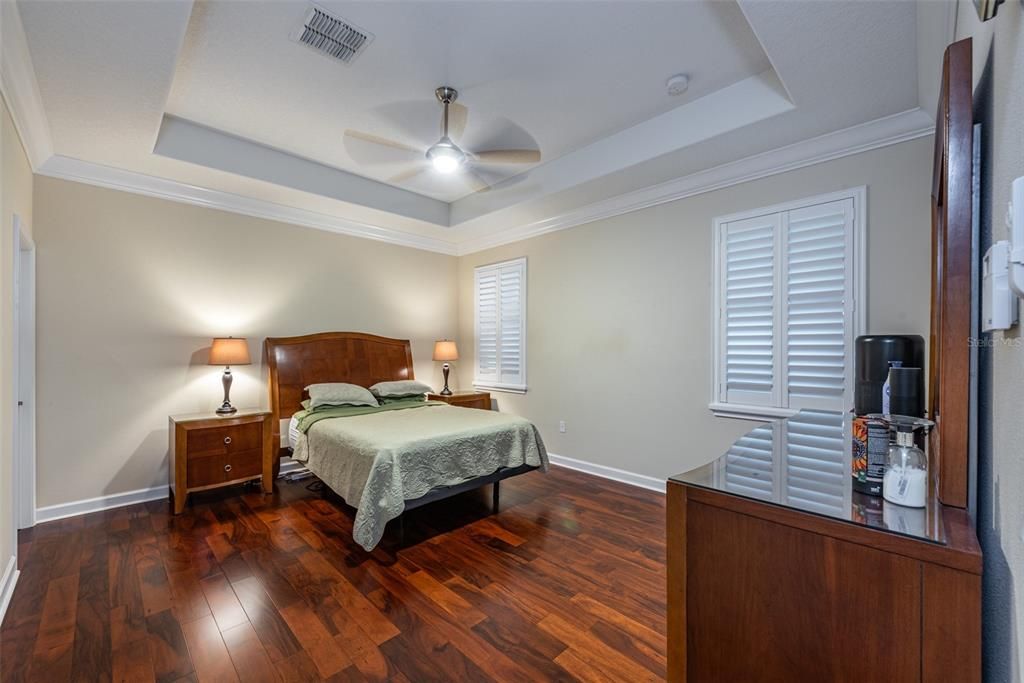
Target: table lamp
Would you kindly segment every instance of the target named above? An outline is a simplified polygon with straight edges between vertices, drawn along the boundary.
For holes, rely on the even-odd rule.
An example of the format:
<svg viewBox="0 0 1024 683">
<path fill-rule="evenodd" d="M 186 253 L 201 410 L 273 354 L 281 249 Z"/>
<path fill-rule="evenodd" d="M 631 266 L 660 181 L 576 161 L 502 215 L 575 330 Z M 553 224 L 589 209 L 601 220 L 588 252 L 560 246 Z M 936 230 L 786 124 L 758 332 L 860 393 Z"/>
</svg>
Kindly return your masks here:
<svg viewBox="0 0 1024 683">
<path fill-rule="evenodd" d="M 222 377 L 224 392 L 224 398 L 223 403 L 215 412 L 220 415 L 228 415 L 233 414 L 238 410 L 230 404 L 229 395 L 232 382 L 231 365 L 247 365 L 251 363 L 247 341 L 245 338 L 229 338 L 213 338 L 209 358 L 209 365 L 225 365 L 225 371 Z"/>
<path fill-rule="evenodd" d="M 443 369 L 444 387 L 440 394 L 446 396 L 453 395 L 448 385 L 450 366 L 448 361 L 454 361 L 458 360 L 458 350 L 455 342 L 450 340 L 439 340 L 435 342 L 433 354 L 433 361 L 444 361 Z"/>
</svg>

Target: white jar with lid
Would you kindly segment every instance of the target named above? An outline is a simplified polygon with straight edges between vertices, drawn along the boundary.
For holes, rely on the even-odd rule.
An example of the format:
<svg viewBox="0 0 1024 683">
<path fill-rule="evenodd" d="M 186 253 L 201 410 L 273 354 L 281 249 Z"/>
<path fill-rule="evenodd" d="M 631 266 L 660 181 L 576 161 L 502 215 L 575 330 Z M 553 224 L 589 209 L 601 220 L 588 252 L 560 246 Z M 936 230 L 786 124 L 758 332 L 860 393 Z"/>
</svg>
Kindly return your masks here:
<svg viewBox="0 0 1024 683">
<path fill-rule="evenodd" d="M 893 422 L 897 430 L 895 443 L 890 445 L 887 468 L 883 481 L 883 496 L 886 501 L 907 507 L 922 508 L 926 506 L 928 489 L 928 466 L 926 454 L 914 444 L 914 424 Z"/>
</svg>

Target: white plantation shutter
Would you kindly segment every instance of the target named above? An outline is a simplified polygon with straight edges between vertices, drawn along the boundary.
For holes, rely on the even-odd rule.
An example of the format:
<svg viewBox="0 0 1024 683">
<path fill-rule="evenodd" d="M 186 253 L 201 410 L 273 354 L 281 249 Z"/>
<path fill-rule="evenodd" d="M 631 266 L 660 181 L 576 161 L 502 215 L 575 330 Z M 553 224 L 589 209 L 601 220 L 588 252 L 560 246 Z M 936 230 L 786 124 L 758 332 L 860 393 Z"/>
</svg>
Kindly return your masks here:
<svg viewBox="0 0 1024 683">
<path fill-rule="evenodd" d="M 525 326 L 526 310 L 526 259 L 518 259 L 508 262 L 480 267 L 475 270 L 476 361 L 475 384 L 484 387 L 517 391 L 526 391 L 526 330 Z"/>
<path fill-rule="evenodd" d="M 477 269 L 475 283 L 476 319 L 476 380 L 496 381 L 498 377 L 498 303 L 497 286 L 499 273 L 492 269 L 484 271 Z"/>
<path fill-rule="evenodd" d="M 845 444 L 842 418 L 835 413 L 806 410 L 779 425 L 785 425 L 785 495 L 788 502 L 800 508 L 828 514 L 842 513 L 846 508 L 847 503 L 844 497 L 849 468 L 845 458 Z"/>
<path fill-rule="evenodd" d="M 724 459 L 725 488 L 730 491 L 742 495 L 766 499 L 773 497 L 774 486 L 773 457 L 773 427 L 768 425 L 752 431 L 733 444 Z"/>
<path fill-rule="evenodd" d="M 787 212 L 785 234 L 785 355 L 788 398 L 788 407 L 793 409 L 810 408 L 844 410 L 846 389 L 851 385 L 849 352 L 852 348 L 852 327 L 849 323 L 852 311 L 853 199 L 846 199 Z"/>
<path fill-rule="evenodd" d="M 776 242 L 780 226 L 779 215 L 770 215 L 725 224 L 721 238 L 721 268 L 723 297 L 720 312 L 724 393 L 725 400 L 730 403 L 771 406 L 777 397 L 777 358 L 774 346 L 776 322 Z"/>
<path fill-rule="evenodd" d="M 855 260 L 856 211 L 865 211 L 855 190 L 716 221 L 716 262 L 715 303 L 717 315 L 713 409 L 727 413 L 782 417 L 806 408 L 844 411 L 852 405 L 852 353 L 855 334 L 855 284 L 860 281 Z"/>
</svg>

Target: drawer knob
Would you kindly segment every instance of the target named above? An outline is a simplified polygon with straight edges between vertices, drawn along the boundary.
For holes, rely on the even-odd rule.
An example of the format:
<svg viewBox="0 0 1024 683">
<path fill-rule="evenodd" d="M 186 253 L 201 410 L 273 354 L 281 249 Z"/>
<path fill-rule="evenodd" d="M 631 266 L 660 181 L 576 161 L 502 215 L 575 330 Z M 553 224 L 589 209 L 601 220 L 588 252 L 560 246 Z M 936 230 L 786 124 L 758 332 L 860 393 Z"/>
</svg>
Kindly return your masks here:
<svg viewBox="0 0 1024 683">
<path fill-rule="evenodd" d="M 228 464 L 224 466 L 224 468 L 226 472 L 230 472 L 232 468 L 233 467 L 229 464 Z"/>
<path fill-rule="evenodd" d="M 226 444 L 230 444 L 232 441 L 231 437 L 230 436 L 226 436 L 224 439 L 224 443 Z"/>
</svg>

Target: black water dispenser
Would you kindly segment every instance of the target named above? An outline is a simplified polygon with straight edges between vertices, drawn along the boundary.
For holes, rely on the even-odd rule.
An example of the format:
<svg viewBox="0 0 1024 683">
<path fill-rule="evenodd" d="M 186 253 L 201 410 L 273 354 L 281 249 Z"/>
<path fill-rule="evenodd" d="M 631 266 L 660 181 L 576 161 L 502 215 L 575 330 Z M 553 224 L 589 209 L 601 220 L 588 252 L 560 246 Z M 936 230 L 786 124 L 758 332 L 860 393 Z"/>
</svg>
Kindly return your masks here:
<svg viewBox="0 0 1024 683">
<path fill-rule="evenodd" d="M 883 412 L 883 388 L 889 375 L 890 368 L 894 362 L 917 371 L 912 373 L 902 373 L 910 386 L 899 386 L 900 399 L 912 405 L 920 404 L 923 412 L 925 342 L 920 335 L 864 335 L 857 337 L 855 345 L 856 352 L 855 367 L 856 374 L 855 397 L 855 414 L 862 415 Z M 901 410 L 913 410 L 908 407 Z"/>
</svg>

